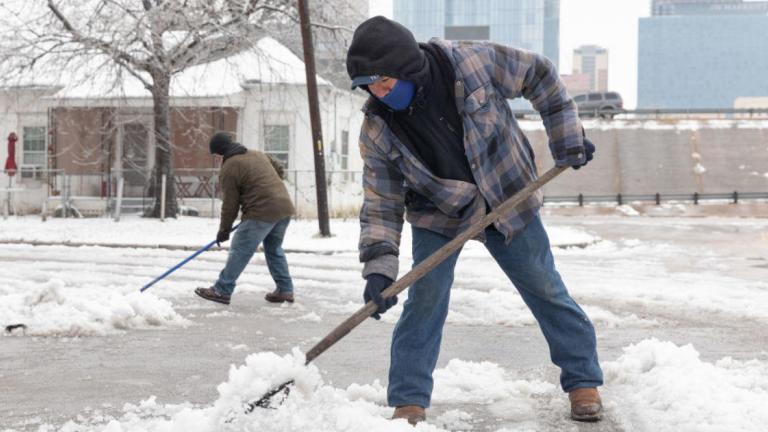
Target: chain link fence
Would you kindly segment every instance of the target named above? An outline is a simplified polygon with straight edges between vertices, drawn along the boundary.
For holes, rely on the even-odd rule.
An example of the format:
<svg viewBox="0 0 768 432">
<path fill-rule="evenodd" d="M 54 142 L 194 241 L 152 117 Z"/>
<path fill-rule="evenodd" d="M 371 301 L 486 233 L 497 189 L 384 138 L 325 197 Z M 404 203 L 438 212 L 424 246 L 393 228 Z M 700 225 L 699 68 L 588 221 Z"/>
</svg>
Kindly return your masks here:
<svg viewBox="0 0 768 432">
<path fill-rule="evenodd" d="M 36 168 L 26 171 L 27 175 L 10 177 L 6 187 L 0 187 L 0 197 L 5 215 L 40 214 L 44 217 L 92 217 L 103 216 L 114 217 L 119 210 L 119 214 L 140 214 L 154 206 L 154 192 L 160 180 L 153 178 L 151 170 L 113 170 L 108 173 L 68 173 L 62 170 L 42 169 Z M 221 204 L 221 191 L 219 186 L 218 169 L 204 168 L 179 168 L 174 171 L 173 183 L 178 204 L 182 214 L 206 217 L 219 217 Z M 329 211 L 332 217 L 349 217 L 356 216 L 362 203 L 362 171 L 330 171 L 325 174 Z M 317 193 L 314 170 L 287 170 L 284 181 L 297 210 L 297 216 L 303 218 L 314 218 L 317 214 Z M 121 178 L 123 185 L 121 199 L 119 188 Z"/>
</svg>

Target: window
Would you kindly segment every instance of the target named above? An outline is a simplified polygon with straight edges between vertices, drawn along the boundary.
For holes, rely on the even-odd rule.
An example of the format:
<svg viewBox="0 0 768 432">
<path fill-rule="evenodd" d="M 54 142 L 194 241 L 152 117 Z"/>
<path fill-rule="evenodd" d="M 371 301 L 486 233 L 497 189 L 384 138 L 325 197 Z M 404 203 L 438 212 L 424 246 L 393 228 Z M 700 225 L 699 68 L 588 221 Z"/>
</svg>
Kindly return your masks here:
<svg viewBox="0 0 768 432">
<path fill-rule="evenodd" d="M 341 147 L 340 162 L 340 166 L 341 170 L 348 170 L 349 168 L 348 161 L 349 163 L 349 131 L 343 130 L 341 134 Z"/>
<path fill-rule="evenodd" d="M 618 93 L 613 92 L 609 92 L 605 94 L 607 100 L 608 99 L 612 100 L 616 100 L 620 99 L 620 97 Z"/>
<path fill-rule="evenodd" d="M 588 95 L 588 100 L 591 101 L 598 101 L 602 100 L 602 97 L 600 93 L 593 93 Z"/>
<path fill-rule="evenodd" d="M 38 179 L 43 175 L 39 170 L 44 170 L 47 166 L 46 137 L 46 127 L 23 127 L 23 156 L 21 169 L 23 178 L 33 178 Z"/>
<path fill-rule="evenodd" d="M 585 95 L 577 95 L 579 96 L 575 96 L 574 99 L 575 102 L 581 102 L 586 101 L 587 96 Z"/>
<path fill-rule="evenodd" d="M 290 138 L 290 131 L 288 125 L 265 125 L 264 134 L 264 153 L 265 153 L 280 161 L 287 170 L 290 167 L 289 162 Z"/>
</svg>

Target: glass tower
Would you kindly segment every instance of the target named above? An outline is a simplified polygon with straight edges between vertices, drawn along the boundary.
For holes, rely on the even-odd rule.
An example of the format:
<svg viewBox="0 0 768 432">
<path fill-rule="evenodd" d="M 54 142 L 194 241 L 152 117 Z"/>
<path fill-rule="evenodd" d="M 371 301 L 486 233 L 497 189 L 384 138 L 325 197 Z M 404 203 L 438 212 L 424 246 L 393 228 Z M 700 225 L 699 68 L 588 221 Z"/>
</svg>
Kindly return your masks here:
<svg viewBox="0 0 768 432">
<path fill-rule="evenodd" d="M 487 40 L 529 50 L 543 54 L 557 66 L 559 62 L 559 14 L 560 0 L 393 0 L 393 18 L 407 27 L 413 32 L 417 40 L 425 42 L 434 37 L 455 40 Z"/>
<path fill-rule="evenodd" d="M 638 108 L 665 108 L 674 109 L 697 108 L 733 108 L 737 97 L 766 97 L 768 93 L 768 2 L 743 2 L 739 0 L 654 0 L 652 7 L 653 16 L 640 19 L 638 62 Z"/>
</svg>

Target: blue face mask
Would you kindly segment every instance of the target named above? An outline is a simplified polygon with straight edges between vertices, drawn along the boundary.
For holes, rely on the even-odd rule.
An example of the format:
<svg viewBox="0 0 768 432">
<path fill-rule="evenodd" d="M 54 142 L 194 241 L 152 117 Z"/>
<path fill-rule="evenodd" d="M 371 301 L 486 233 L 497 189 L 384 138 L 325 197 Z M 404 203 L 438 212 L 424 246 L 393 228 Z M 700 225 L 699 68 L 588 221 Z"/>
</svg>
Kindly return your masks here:
<svg viewBox="0 0 768 432">
<path fill-rule="evenodd" d="M 410 104 L 414 96 L 416 88 L 415 84 L 411 82 L 402 80 L 398 80 L 394 87 L 390 91 L 387 95 L 379 99 L 384 103 L 394 110 L 398 111 L 406 109 Z"/>
</svg>

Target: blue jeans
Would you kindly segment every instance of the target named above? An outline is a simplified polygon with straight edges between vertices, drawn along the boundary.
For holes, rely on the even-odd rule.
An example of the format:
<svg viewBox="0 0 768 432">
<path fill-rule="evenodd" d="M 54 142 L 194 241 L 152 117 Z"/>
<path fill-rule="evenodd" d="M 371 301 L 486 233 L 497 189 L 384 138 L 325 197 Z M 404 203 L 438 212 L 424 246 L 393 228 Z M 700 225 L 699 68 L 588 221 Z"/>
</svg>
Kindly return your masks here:
<svg viewBox="0 0 768 432">
<path fill-rule="evenodd" d="M 548 343 L 552 362 L 561 368 L 560 383 L 565 392 L 582 387 L 596 387 L 603 384 L 602 372 L 598 362 L 595 331 L 587 316 L 569 295 L 555 267 L 547 235 L 539 216 L 512 238 L 511 244 L 505 244 L 504 235 L 492 228 L 485 231 L 486 239 L 485 246 L 512 282 L 535 317 Z M 412 405 L 429 407 L 433 385 L 432 375 L 438 358 L 444 323 L 448 312 L 450 290 L 454 277 L 454 270 L 460 249 L 411 286 L 400 317 L 393 334 L 388 391 L 389 406 Z M 431 231 L 413 227 L 413 257 L 415 266 L 452 239 Z"/>
<path fill-rule="evenodd" d="M 291 218 L 287 218 L 274 222 L 267 222 L 255 220 L 243 220 L 235 232 L 230 248 L 227 262 L 214 286 L 215 291 L 220 294 L 231 296 L 235 288 L 236 281 L 256 251 L 259 245 L 263 241 L 265 256 L 269 271 L 280 292 L 293 292 L 293 285 L 282 243 Z"/>
</svg>

